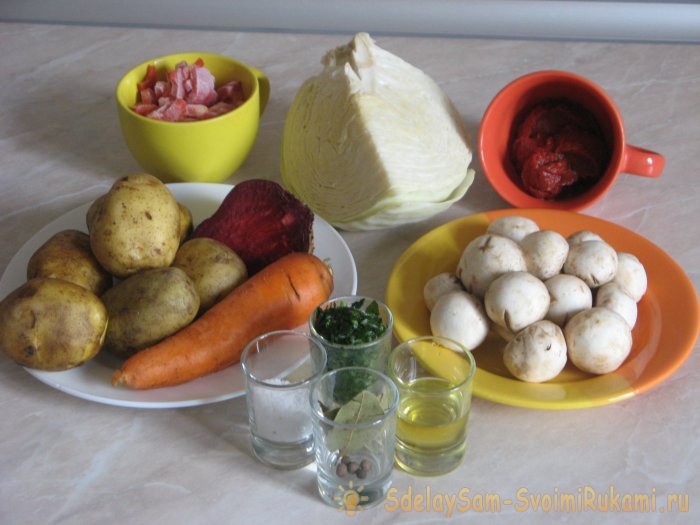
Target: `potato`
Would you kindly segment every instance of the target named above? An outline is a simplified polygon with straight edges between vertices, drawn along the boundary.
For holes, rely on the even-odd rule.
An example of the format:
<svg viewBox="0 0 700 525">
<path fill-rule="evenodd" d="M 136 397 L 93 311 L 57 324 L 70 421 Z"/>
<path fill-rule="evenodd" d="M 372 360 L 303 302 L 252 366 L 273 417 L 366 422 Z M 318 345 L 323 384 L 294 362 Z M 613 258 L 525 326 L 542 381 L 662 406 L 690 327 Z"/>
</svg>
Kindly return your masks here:
<svg viewBox="0 0 700 525">
<path fill-rule="evenodd" d="M 90 248 L 90 239 L 88 234 L 77 230 L 65 230 L 57 233 L 44 243 L 29 259 L 27 269 L 27 279 L 38 277 L 44 277 L 62 279 L 84 287 L 99 296 L 107 290 L 112 284 L 112 276 L 101 267 Z"/>
<path fill-rule="evenodd" d="M 173 267 L 144 270 L 125 279 L 108 290 L 102 297 L 110 319 L 103 348 L 107 351 L 119 357 L 128 357 L 174 333 L 191 322 L 195 317 L 199 308 L 199 298 L 194 285 L 182 269 Z"/>
<path fill-rule="evenodd" d="M 198 237 L 187 241 L 181 246 L 176 255 L 173 266 L 182 269 L 193 282 L 200 299 L 200 307 L 202 311 L 208 309 L 221 299 L 237 286 L 247 279 L 247 270 L 243 261 L 234 251 L 224 244 L 213 239 L 202 237 Z"/>
<path fill-rule="evenodd" d="M 183 203 L 178 203 L 179 212 L 180 216 L 180 243 L 182 244 L 192 232 L 194 228 L 193 221 L 193 217 L 191 212 L 188 207 L 182 204 Z"/>
<path fill-rule="evenodd" d="M 170 190 L 158 179 L 148 174 L 133 174 L 118 180 L 104 197 L 100 198 L 96 208 L 90 214 L 90 242 L 93 253 L 102 266 L 113 275 L 123 278 L 145 269 L 168 267 L 174 258 L 180 243 L 180 208 Z"/>
<path fill-rule="evenodd" d="M 95 356 L 101 348 L 108 322 L 106 307 L 97 296 L 82 286 L 60 279 L 38 277 L 30 280 L 8 295 L 0 304 L 0 349 L 19 364 L 32 368 L 50 371 L 66 370 L 82 364 Z"/>
<path fill-rule="evenodd" d="M 107 195 L 108 194 L 104 194 L 93 201 L 86 213 L 86 225 L 88 229 L 88 233 L 91 230 L 92 224 L 96 215 L 102 204 Z"/>
</svg>

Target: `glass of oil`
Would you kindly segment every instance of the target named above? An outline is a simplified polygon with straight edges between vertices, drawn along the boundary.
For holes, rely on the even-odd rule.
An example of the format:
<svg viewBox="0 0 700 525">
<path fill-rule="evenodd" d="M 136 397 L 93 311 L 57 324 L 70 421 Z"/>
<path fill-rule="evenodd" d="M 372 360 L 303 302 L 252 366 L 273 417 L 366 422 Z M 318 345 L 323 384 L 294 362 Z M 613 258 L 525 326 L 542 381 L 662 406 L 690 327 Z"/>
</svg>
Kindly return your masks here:
<svg viewBox="0 0 700 525">
<path fill-rule="evenodd" d="M 404 470 L 412 474 L 432 476 L 447 473 L 460 465 L 466 453 L 468 421 L 471 405 L 473 376 L 476 368 L 474 357 L 465 347 L 454 341 L 442 337 L 426 336 L 409 340 L 400 344 L 391 352 L 388 362 L 388 374 L 399 389 L 399 404 L 397 415 L 395 454 L 396 463 Z"/>
</svg>

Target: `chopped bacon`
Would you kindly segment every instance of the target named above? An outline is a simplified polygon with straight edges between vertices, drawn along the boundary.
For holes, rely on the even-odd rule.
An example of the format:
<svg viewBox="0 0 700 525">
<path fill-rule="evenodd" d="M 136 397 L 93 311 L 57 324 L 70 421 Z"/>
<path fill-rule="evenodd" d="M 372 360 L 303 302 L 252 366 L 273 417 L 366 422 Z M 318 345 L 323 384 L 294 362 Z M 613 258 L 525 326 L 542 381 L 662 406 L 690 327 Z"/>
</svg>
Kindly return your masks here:
<svg viewBox="0 0 700 525">
<path fill-rule="evenodd" d="M 146 104 L 155 104 L 157 98 L 155 92 L 153 88 L 146 88 L 139 91 L 141 103 Z"/>
<path fill-rule="evenodd" d="M 214 103 L 219 99 L 215 87 L 215 80 L 212 74 L 206 68 L 200 67 L 195 67 L 189 71 L 192 88 L 185 98 L 189 103 L 198 104 L 203 104 L 208 106 Z"/>
<path fill-rule="evenodd" d="M 146 116 L 150 114 L 150 113 L 159 107 L 154 104 L 149 104 L 139 103 L 132 107 L 133 111 L 141 115 Z"/>
<path fill-rule="evenodd" d="M 241 105 L 245 100 L 241 83 L 234 80 L 216 88 L 214 75 L 204 66 L 204 61 L 200 58 L 190 65 L 183 61 L 177 64 L 175 69 L 165 72 L 165 80 L 158 80 L 155 65 L 148 65 L 146 76 L 139 86 L 139 102 L 131 108 L 139 114 L 160 120 L 171 121 L 186 121 L 212 118 L 231 111 Z"/>
<path fill-rule="evenodd" d="M 164 121 L 175 122 L 184 120 L 187 110 L 187 103 L 182 99 L 174 99 L 169 102 L 159 107 L 147 115 L 148 117 Z"/>
<path fill-rule="evenodd" d="M 224 102 L 219 102 L 215 104 L 208 108 L 208 116 L 209 118 L 223 114 L 232 111 L 237 106 Z"/>
<path fill-rule="evenodd" d="M 169 96 L 170 92 L 170 84 L 167 82 L 162 80 L 158 80 L 155 84 L 153 89 L 155 94 L 157 98 Z"/>
<path fill-rule="evenodd" d="M 244 97 L 242 85 L 239 81 L 233 80 L 221 86 L 216 90 L 220 101 L 228 102 L 237 107 L 244 102 Z"/>
<path fill-rule="evenodd" d="M 149 64 L 147 67 L 147 71 L 143 81 L 138 84 L 137 86 L 140 91 L 147 88 L 153 87 L 156 81 L 156 77 L 157 73 L 156 68 L 154 64 Z"/>
<path fill-rule="evenodd" d="M 210 109 L 206 105 L 202 104 L 187 104 L 185 114 L 187 118 L 195 119 L 200 119 L 204 117 Z"/>
</svg>

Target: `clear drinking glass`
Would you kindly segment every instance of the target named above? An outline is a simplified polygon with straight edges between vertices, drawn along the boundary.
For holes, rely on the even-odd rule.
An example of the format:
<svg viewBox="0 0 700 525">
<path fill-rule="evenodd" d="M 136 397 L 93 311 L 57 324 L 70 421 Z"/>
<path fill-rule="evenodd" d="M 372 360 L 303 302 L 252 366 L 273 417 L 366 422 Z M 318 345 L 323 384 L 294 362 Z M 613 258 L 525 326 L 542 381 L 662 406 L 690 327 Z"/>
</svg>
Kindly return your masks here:
<svg viewBox="0 0 700 525">
<path fill-rule="evenodd" d="M 323 344 L 327 354 L 327 371 L 351 366 L 369 368 L 385 373 L 388 356 L 392 347 L 393 314 L 383 302 L 364 296 L 346 296 L 330 299 L 319 305 L 310 315 L 309 324 L 311 334 Z M 356 307 L 363 312 L 367 312 L 376 303 L 377 312 L 385 328 L 379 337 L 367 342 L 354 344 L 343 344 L 334 342 L 322 334 L 323 330 L 319 326 L 319 316 L 333 308 Z M 341 322 L 334 330 L 348 329 L 349 323 Z M 363 329 L 361 326 L 354 329 L 362 333 Z"/>
<path fill-rule="evenodd" d="M 409 473 L 421 475 L 440 475 L 455 469 L 462 461 L 466 452 L 468 420 L 470 412 L 472 395 L 472 380 L 476 367 L 473 355 L 465 347 L 454 341 L 439 337 L 427 336 L 409 340 L 397 346 L 389 356 L 388 374 L 398 387 L 400 397 L 397 415 L 397 434 L 395 457 L 397 464 Z"/>
<path fill-rule="evenodd" d="M 318 491 L 325 502 L 335 506 L 351 515 L 354 511 L 374 505 L 384 500 L 391 485 L 391 476 L 394 460 L 394 449 L 398 390 L 392 381 L 385 375 L 375 370 L 359 367 L 346 367 L 325 373 L 312 387 L 310 398 L 316 454 Z M 367 386 L 349 399 L 347 383 L 351 377 L 353 385 L 357 380 Z"/>
<path fill-rule="evenodd" d="M 301 467 L 313 461 L 313 432 L 308 402 L 311 385 L 322 375 L 326 365 L 326 355 L 322 345 L 306 334 L 291 329 L 267 333 L 251 341 L 243 351 L 241 362 L 245 380 L 248 413 L 254 454 L 263 462 L 279 469 L 292 469 Z"/>
</svg>

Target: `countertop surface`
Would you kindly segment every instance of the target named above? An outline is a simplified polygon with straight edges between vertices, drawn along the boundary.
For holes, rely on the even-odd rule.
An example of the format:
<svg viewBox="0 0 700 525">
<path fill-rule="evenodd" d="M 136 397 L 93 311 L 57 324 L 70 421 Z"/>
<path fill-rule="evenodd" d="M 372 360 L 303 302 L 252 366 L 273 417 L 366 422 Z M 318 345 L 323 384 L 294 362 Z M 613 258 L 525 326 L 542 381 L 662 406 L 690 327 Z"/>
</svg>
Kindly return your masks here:
<svg viewBox="0 0 700 525">
<path fill-rule="evenodd" d="M 0 519 L 1 524 L 128 524 L 321 523 L 336 522 L 391 523 L 481 522 L 494 516 L 501 523 L 537 522 L 596 523 L 697 523 L 700 514 L 700 361 L 696 344 L 687 361 L 667 380 L 647 392 L 615 404 L 590 409 L 551 411 L 511 407 L 476 398 L 471 412 L 468 455 L 460 469 L 441 477 L 421 479 L 394 469 L 394 499 L 353 517 L 322 503 L 316 491 L 314 466 L 288 472 L 270 470 L 251 455 L 244 397 L 198 407 L 153 410 L 112 406 L 80 399 L 45 385 L 5 357 L 0 355 Z M 285 113 L 302 81 L 320 70 L 320 59 L 327 50 L 348 41 L 351 35 L 300 34 L 150 29 L 0 23 L 0 89 L 5 99 L 0 109 L 0 271 L 4 271 L 16 252 L 44 225 L 106 192 L 116 178 L 139 170 L 120 136 L 113 91 L 120 76 L 134 65 L 164 53 L 195 50 L 228 54 L 258 67 L 270 77 L 272 93 L 254 150 L 229 183 L 257 177 L 279 180 L 279 154 Z M 697 165 L 700 130 L 700 51 L 694 45 L 376 36 L 378 44 L 420 68 L 437 81 L 452 100 L 474 140 L 487 103 L 510 79 L 538 69 L 563 69 L 586 76 L 601 85 L 617 103 L 625 121 L 628 142 L 663 153 L 667 168 L 658 180 L 623 174 L 605 197 L 583 213 L 622 225 L 656 244 L 681 266 L 697 291 L 700 280 L 700 188 Z M 476 179 L 466 196 L 447 211 L 421 223 L 372 232 L 341 232 L 357 263 L 359 293 L 382 298 L 395 260 L 421 235 L 450 220 L 483 211 L 509 207 L 487 183 L 475 157 Z M 590 505 L 567 511 L 550 506 L 563 493 L 596 499 Z M 625 502 L 647 500 L 655 505 L 647 511 L 625 512 Z"/>
</svg>

